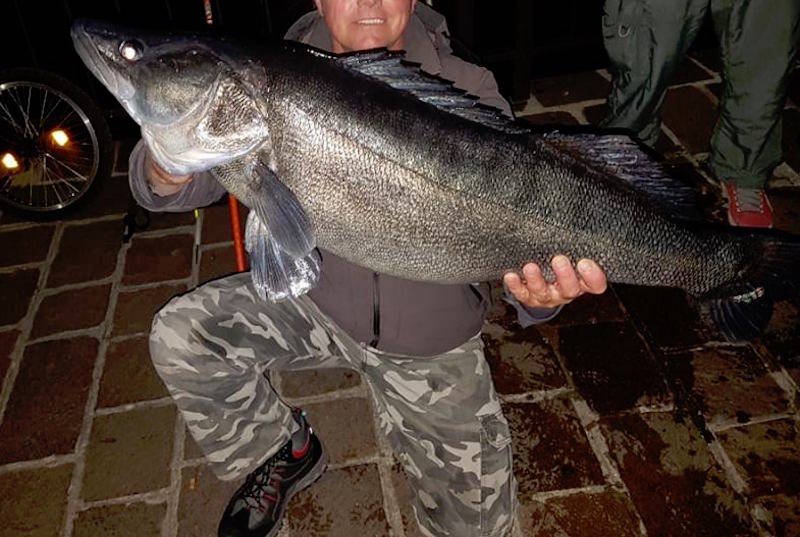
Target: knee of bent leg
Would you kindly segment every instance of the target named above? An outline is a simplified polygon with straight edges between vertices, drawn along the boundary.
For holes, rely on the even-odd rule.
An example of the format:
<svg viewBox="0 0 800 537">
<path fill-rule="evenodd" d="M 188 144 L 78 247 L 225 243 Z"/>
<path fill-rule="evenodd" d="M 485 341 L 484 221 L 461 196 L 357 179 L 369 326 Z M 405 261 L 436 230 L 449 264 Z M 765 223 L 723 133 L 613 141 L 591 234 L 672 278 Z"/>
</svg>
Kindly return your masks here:
<svg viewBox="0 0 800 537">
<path fill-rule="evenodd" d="M 201 321 L 207 314 L 198 304 L 196 300 L 192 299 L 190 294 L 174 297 L 155 314 L 151 325 L 150 336 L 150 352 L 152 360 L 157 369 L 168 367 L 180 353 L 179 349 L 186 348 L 192 329 L 193 321 Z"/>
</svg>

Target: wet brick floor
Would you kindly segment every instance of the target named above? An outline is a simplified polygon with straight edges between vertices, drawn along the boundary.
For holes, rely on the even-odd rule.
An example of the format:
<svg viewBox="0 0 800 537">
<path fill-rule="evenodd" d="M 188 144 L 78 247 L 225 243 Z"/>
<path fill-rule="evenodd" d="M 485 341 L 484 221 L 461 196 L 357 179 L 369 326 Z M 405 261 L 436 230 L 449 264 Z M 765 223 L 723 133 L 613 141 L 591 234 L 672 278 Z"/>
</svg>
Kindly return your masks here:
<svg viewBox="0 0 800 537">
<path fill-rule="evenodd" d="M 602 296 L 579 299 L 548 324 L 521 330 L 508 306 L 497 300 L 484 330 L 488 358 L 512 428 L 519 491 L 518 534 L 549 536 L 669 536 L 800 535 L 800 447 L 797 385 L 800 380 L 800 301 L 781 301 L 765 336 L 749 345 L 729 345 L 709 326 L 682 292 L 617 285 Z M 0 221 L 0 526 L 1 536 L 214 536 L 219 514 L 236 484 L 216 481 L 149 363 L 146 337 L 153 312 L 172 295 L 234 270 L 225 205 L 203 209 L 197 222 L 192 215 L 152 215 L 151 227 L 126 244 L 121 243 L 122 218 L 129 201 L 125 175 L 131 139 L 117 143 L 116 175 L 101 185 L 95 202 L 63 221 L 34 224 L 5 214 Z M 373 425 L 373 412 L 365 386 L 354 371 L 292 372 L 272 378 L 288 401 L 304 406 L 329 447 L 333 463 L 321 481 L 292 500 L 281 536 L 420 536 L 410 510 L 402 471 Z M 720 78 L 696 58 L 687 62 L 665 102 L 663 134 L 658 146 L 672 172 L 697 187 L 710 218 L 722 215 L 720 198 L 704 167 Z M 533 123 L 589 124 L 602 118 L 609 74 L 593 71 L 534 81 L 534 96 L 518 114 Z M 779 228 L 800 232 L 800 101 L 790 101 L 785 112 L 784 136 L 787 162 L 769 185 Z M 791 95 L 800 100 L 800 70 L 794 72 Z M 194 259 L 193 238 L 200 229 L 199 259 Z"/>
</svg>

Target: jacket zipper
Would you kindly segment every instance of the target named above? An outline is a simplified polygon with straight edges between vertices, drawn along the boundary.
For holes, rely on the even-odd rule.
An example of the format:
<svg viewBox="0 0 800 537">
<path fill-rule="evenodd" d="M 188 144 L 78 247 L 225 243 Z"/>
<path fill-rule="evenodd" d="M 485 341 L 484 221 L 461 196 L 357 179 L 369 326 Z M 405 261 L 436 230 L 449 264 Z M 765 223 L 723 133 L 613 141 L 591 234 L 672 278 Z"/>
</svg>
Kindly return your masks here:
<svg viewBox="0 0 800 537">
<path fill-rule="evenodd" d="M 372 326 L 373 338 L 369 345 L 376 349 L 380 338 L 380 307 L 379 284 L 379 275 L 376 271 L 373 275 L 373 328 Z"/>
</svg>

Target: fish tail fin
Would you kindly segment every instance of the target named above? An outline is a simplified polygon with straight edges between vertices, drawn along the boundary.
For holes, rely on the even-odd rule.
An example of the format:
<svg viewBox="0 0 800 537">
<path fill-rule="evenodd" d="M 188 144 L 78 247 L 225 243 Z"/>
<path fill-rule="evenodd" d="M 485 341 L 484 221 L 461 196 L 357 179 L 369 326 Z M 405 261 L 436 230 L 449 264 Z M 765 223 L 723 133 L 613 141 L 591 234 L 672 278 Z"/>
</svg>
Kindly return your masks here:
<svg viewBox="0 0 800 537">
<path fill-rule="evenodd" d="M 800 238 L 793 236 L 783 234 L 767 237 L 754 235 L 757 252 L 755 260 L 739 281 L 724 286 L 709 293 L 704 302 L 704 307 L 709 315 L 727 339 L 731 341 L 751 340 L 759 336 L 765 329 L 772 315 L 775 300 L 800 295 Z"/>
</svg>

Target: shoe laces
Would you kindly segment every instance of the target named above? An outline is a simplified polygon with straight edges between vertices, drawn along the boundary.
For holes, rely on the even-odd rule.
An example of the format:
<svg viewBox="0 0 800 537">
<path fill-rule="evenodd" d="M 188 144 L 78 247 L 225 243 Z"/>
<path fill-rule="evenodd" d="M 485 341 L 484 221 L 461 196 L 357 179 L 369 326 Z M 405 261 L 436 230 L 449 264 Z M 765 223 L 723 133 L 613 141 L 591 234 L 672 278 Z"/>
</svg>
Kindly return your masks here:
<svg viewBox="0 0 800 537">
<path fill-rule="evenodd" d="M 273 470 L 278 463 L 288 460 L 291 455 L 291 441 L 282 447 L 277 453 L 268 459 L 264 464 L 247 476 L 241 497 L 249 508 L 263 510 L 263 500 L 265 496 L 272 496 L 276 502 L 278 490 L 274 485 L 273 476 Z"/>
<path fill-rule="evenodd" d="M 764 212 L 764 207 L 763 190 L 758 189 L 736 188 L 735 193 L 736 203 L 740 211 L 747 212 Z"/>
</svg>

